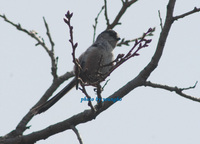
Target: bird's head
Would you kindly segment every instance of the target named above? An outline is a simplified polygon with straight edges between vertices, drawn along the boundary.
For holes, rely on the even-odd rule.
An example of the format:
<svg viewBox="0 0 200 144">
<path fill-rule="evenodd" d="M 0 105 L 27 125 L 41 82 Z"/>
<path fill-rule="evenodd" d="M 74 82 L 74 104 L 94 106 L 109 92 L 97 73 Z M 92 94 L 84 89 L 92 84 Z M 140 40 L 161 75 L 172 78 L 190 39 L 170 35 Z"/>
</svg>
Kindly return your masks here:
<svg viewBox="0 0 200 144">
<path fill-rule="evenodd" d="M 97 40 L 104 40 L 108 42 L 110 44 L 111 44 L 112 47 L 115 48 L 117 44 L 117 43 L 120 39 L 119 35 L 113 30 L 109 29 L 104 31 L 100 34 L 99 35 L 97 38 Z"/>
</svg>

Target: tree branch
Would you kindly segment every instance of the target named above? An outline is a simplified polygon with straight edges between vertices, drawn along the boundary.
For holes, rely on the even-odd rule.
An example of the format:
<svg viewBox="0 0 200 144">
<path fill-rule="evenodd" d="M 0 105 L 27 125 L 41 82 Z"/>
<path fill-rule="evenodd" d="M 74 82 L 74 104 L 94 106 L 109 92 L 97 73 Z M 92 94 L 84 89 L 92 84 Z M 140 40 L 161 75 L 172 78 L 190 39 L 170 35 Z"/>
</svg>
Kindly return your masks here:
<svg viewBox="0 0 200 144">
<path fill-rule="evenodd" d="M 115 103 L 117 102 L 113 101 L 105 101 L 102 103 L 102 107 L 96 111 L 94 114 L 94 111 L 90 109 L 88 110 L 86 110 L 67 119 L 61 122 L 51 125 L 46 128 L 39 131 L 34 132 L 30 134 L 18 137 L 8 139 L 4 140 L 4 144 L 12 144 L 14 141 L 15 143 L 16 144 L 31 144 L 39 140 L 46 139 L 51 136 L 57 133 L 63 132 L 63 131 L 71 129 L 71 125 L 76 126 L 76 125 L 90 121 L 94 119 L 101 113 L 107 109 Z M 112 95 L 107 98 L 111 99 L 120 99 L 122 98 L 129 93 L 129 92 L 142 84 L 141 81 L 142 83 L 141 77 L 137 77 L 135 78 L 129 82 L 124 86 L 117 91 L 112 94 Z M 98 107 L 98 105 L 95 105 L 95 107 Z"/>
<path fill-rule="evenodd" d="M 105 16 L 107 23 L 107 28 L 105 29 L 113 29 L 115 26 L 120 24 L 119 21 L 125 12 L 128 8 L 129 7 L 133 4 L 139 0 L 135 0 L 127 1 L 129 0 L 124 1 L 122 0 L 122 7 L 112 23 L 110 24 L 107 12 L 107 2 L 108 1 L 104 0 L 105 12 Z"/>
<path fill-rule="evenodd" d="M 183 18 L 192 14 L 200 11 L 200 8 L 198 8 L 194 7 L 194 9 L 190 11 L 180 15 L 174 17 L 174 20 L 179 20 L 177 19 Z"/>
<path fill-rule="evenodd" d="M 47 31 L 47 35 L 49 39 L 51 46 L 51 50 L 49 50 L 42 37 L 38 36 L 37 32 L 33 31 L 29 31 L 23 28 L 22 28 L 20 24 L 16 24 L 11 21 L 7 19 L 5 15 L 0 15 L 4 20 L 15 27 L 20 31 L 22 31 L 24 32 L 33 38 L 38 42 L 36 45 L 41 45 L 46 51 L 50 57 L 51 58 L 52 68 L 52 74 L 54 78 L 54 80 L 52 84 L 47 90 L 41 98 L 33 107 L 33 108 L 43 103 L 49 99 L 49 98 L 53 93 L 64 81 L 69 79 L 70 77 L 74 76 L 74 73 L 72 72 L 68 72 L 65 74 L 59 77 L 57 75 L 57 61 L 54 56 L 54 45 L 55 45 L 51 37 L 48 25 L 45 19 L 46 18 L 43 18 L 45 26 Z M 20 135 L 28 128 L 27 125 L 29 121 L 33 118 L 33 115 L 30 110 L 22 119 L 17 126 L 15 130 L 14 130 L 8 134 L 7 133 L 7 137 L 11 137 Z"/>
<path fill-rule="evenodd" d="M 82 140 L 78 131 L 75 126 L 72 125 L 70 126 L 72 130 L 73 130 L 77 137 L 80 144 L 83 144 Z"/>
<path fill-rule="evenodd" d="M 98 22 L 98 19 L 101 13 L 105 7 L 106 6 L 102 6 L 102 7 L 99 13 L 98 13 L 96 18 L 95 19 L 95 24 L 93 26 L 94 31 L 93 38 L 93 44 L 95 42 L 96 30 Z"/>
<path fill-rule="evenodd" d="M 143 36 L 143 35 L 139 37 L 131 40 L 125 40 L 125 38 L 120 39 L 122 40 L 116 45 L 120 47 L 123 45 L 129 46 L 131 42 L 135 42 L 137 40 L 141 40 Z M 146 37 L 151 36 L 153 36 L 153 32 L 154 33 L 156 28 L 155 27 L 151 29 L 153 30 L 147 34 Z"/>
<path fill-rule="evenodd" d="M 55 80 L 58 76 L 57 75 L 57 64 L 58 58 L 59 57 L 55 58 L 54 53 L 54 45 L 55 45 L 52 39 L 48 25 L 45 19 L 45 17 L 43 17 L 44 22 L 47 32 L 46 33 L 49 39 L 51 45 L 51 49 L 49 53 L 51 59 L 52 69 L 51 67 L 52 73 L 52 74 Z"/>
<path fill-rule="evenodd" d="M 163 28 L 162 18 L 161 15 L 160 10 L 158 10 L 158 12 L 160 23 L 161 31 Z"/>
<path fill-rule="evenodd" d="M 1 17 L 8 23 L 12 25 L 18 29 L 18 30 L 23 32 L 27 34 L 36 40 L 37 42 L 36 46 L 41 45 L 45 50 L 48 54 L 51 60 L 52 70 L 52 74 L 55 80 L 56 77 L 57 79 L 57 58 L 55 58 L 54 53 L 54 42 L 52 40 L 49 30 L 48 25 L 43 17 L 45 25 L 45 26 L 47 30 L 47 37 L 48 35 L 52 48 L 51 47 L 51 51 L 45 43 L 43 38 L 39 37 L 37 32 L 33 30 L 31 31 L 25 30 L 27 29 L 22 28 L 20 24 L 16 24 L 11 21 L 4 15 L 1 15 L 0 13 L 0 17 Z"/>
<path fill-rule="evenodd" d="M 164 89 L 169 91 L 174 92 L 183 97 L 197 102 L 200 102 L 200 98 L 195 97 L 188 95 L 182 92 L 185 90 L 194 89 L 196 87 L 197 83 L 196 81 L 195 85 L 187 88 L 179 88 L 175 86 L 175 87 L 170 86 L 166 85 L 159 84 L 153 83 L 149 81 L 146 81 L 144 85 L 144 86 L 148 86 L 150 87 Z"/>
<path fill-rule="evenodd" d="M 105 17 L 107 26 L 111 24 L 110 23 L 108 18 L 107 5 L 107 0 L 104 0 L 105 13 Z"/>
<path fill-rule="evenodd" d="M 75 51 L 78 45 L 78 43 L 74 43 L 73 34 L 73 26 L 71 26 L 71 19 L 73 15 L 74 14 L 69 12 L 71 11 L 68 11 L 65 15 L 64 22 L 68 25 L 69 29 L 70 37 L 69 42 L 71 43 L 72 49 L 72 54 L 73 62 L 75 65 L 75 67 L 79 67 L 79 65 L 78 60 L 77 60 L 75 55 Z"/>
<path fill-rule="evenodd" d="M 33 38 L 38 42 L 36 45 L 40 45 L 45 49 L 48 54 L 50 53 L 49 49 L 48 48 L 45 44 L 43 38 L 42 38 L 39 36 L 38 36 L 36 31 L 29 31 L 23 28 L 22 28 L 20 24 L 16 24 L 9 20 L 7 18 L 5 15 L 0 15 L 0 17 L 1 17 L 7 22 L 15 27 L 20 31 L 24 32 Z"/>
<path fill-rule="evenodd" d="M 54 52 L 54 45 L 55 45 L 52 39 L 49 29 L 48 25 L 45 19 L 45 17 L 43 17 L 44 22 L 47 32 L 46 33 L 48 37 L 51 44 L 51 51 Z"/>
<path fill-rule="evenodd" d="M 19 135 L 23 135 L 21 134 L 28 128 L 27 125 L 28 123 L 33 117 L 34 116 L 32 112 L 32 109 L 40 105 L 48 100 L 49 98 L 53 93 L 63 82 L 67 80 L 73 76 L 74 76 L 74 73 L 72 72 L 68 72 L 63 75 L 59 77 L 55 80 L 53 82 L 51 85 L 44 94 L 41 98 L 30 110 L 22 119 L 17 126 L 15 130 L 11 131 L 6 137 L 14 137 Z"/>
<path fill-rule="evenodd" d="M 139 77 L 140 75 L 143 79 L 143 82 L 147 81 L 146 80 L 158 65 L 158 63 L 162 55 L 165 44 L 171 27 L 173 22 L 173 14 L 175 2 L 177 0 L 169 0 L 169 2 L 167 6 L 167 13 L 165 21 L 165 23 L 161 32 L 160 35 L 157 46 L 156 50 L 151 60 L 147 66 L 140 72 Z"/>
<path fill-rule="evenodd" d="M 81 85 L 82 88 L 79 88 L 84 94 L 87 98 L 88 100 L 88 105 L 95 114 L 96 110 L 93 105 L 91 101 L 91 98 L 87 92 L 85 88 L 85 86 L 82 82 Z"/>
</svg>

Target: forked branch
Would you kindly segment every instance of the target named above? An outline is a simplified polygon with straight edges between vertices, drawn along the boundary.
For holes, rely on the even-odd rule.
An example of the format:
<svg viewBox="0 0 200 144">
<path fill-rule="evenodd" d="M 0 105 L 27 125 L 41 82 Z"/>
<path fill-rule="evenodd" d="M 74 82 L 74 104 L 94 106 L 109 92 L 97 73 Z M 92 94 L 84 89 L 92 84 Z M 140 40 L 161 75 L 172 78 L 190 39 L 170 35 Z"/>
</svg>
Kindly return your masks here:
<svg viewBox="0 0 200 144">
<path fill-rule="evenodd" d="M 200 98 L 199 98 L 185 94 L 184 92 L 183 94 L 183 91 L 191 89 L 194 89 L 196 86 L 198 82 L 195 83 L 194 86 L 192 86 L 185 88 L 179 88 L 175 86 L 176 87 L 166 85 L 153 83 L 149 81 L 146 81 L 144 85 L 144 86 L 148 86 L 154 88 L 158 88 L 173 92 L 174 92 L 183 97 L 197 102 L 200 102 Z"/>
</svg>

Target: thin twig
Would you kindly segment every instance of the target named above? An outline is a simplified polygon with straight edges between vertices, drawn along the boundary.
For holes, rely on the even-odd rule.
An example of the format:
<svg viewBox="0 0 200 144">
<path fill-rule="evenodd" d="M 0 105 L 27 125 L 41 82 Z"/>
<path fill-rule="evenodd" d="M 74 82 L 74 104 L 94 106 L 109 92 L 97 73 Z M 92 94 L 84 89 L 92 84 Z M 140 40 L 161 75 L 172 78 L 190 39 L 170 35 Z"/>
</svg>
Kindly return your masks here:
<svg viewBox="0 0 200 144">
<path fill-rule="evenodd" d="M 98 84 L 96 88 L 97 88 L 97 99 L 98 97 L 97 105 L 98 111 L 102 106 L 102 97 L 101 96 L 102 88 L 100 84 Z"/>
<path fill-rule="evenodd" d="M 75 55 L 75 51 L 78 45 L 78 43 L 74 43 L 73 34 L 73 26 L 71 26 L 71 19 L 73 15 L 74 14 L 69 12 L 71 11 L 68 11 L 65 15 L 64 22 L 68 25 L 70 33 L 70 37 L 69 42 L 71 43 L 72 49 L 72 54 L 73 62 L 75 65 L 76 70 L 77 68 L 76 72 L 79 72 L 81 69 L 81 67 L 78 60 Z M 76 78 L 77 82 L 78 82 L 78 77 L 79 73 L 77 73 L 75 74 Z M 78 83 L 76 86 L 77 89 L 78 85 Z"/>
<path fill-rule="evenodd" d="M 38 36 L 37 32 L 33 31 L 29 31 L 23 28 L 22 28 L 20 24 L 16 24 L 9 20 L 7 18 L 5 15 L 0 15 L 0 17 L 1 17 L 7 22 L 15 27 L 20 31 L 23 31 L 24 32 L 33 38 L 38 42 L 36 45 L 41 45 L 46 51 L 50 56 L 50 51 L 46 45 L 43 39 L 44 38 L 42 38 L 39 36 Z"/>
<path fill-rule="evenodd" d="M 112 23 L 110 24 L 107 12 L 107 2 L 108 1 L 104 0 L 105 8 L 105 18 L 107 22 L 107 29 L 112 29 L 117 25 L 121 24 L 119 21 L 125 12 L 128 8 L 129 7 L 133 4 L 139 0 L 132 0 L 130 1 L 126 0 L 124 1 L 122 0 L 122 6 L 120 10 Z"/>
<path fill-rule="evenodd" d="M 160 10 L 158 10 L 159 20 L 160 18 L 160 25 L 162 31 L 163 28 L 162 18 L 161 15 Z"/>
<path fill-rule="evenodd" d="M 85 88 L 85 87 L 84 83 L 80 83 L 82 88 L 79 88 L 84 94 L 87 98 L 88 102 L 88 106 L 90 107 L 93 112 L 96 112 L 96 110 L 92 104 L 91 99 L 91 98 L 87 92 Z"/>
<path fill-rule="evenodd" d="M 194 85 L 195 86 L 191 86 L 186 88 L 180 88 L 181 91 L 192 89 L 194 89 L 196 86 L 198 82 L 197 80 Z"/>
<path fill-rule="evenodd" d="M 200 102 L 200 98 L 199 98 L 185 94 L 185 93 L 182 92 L 185 90 L 194 89 L 196 87 L 197 83 L 196 81 L 195 85 L 187 88 L 179 88 L 175 86 L 175 87 L 170 86 L 166 85 L 159 84 L 153 83 L 149 81 L 146 81 L 144 85 L 145 86 L 147 86 L 155 88 L 159 88 L 164 89 L 169 91 L 174 92 L 183 97 L 197 102 Z"/>
<path fill-rule="evenodd" d="M 125 40 L 125 38 L 120 39 L 122 40 L 116 45 L 119 46 L 119 47 L 123 45 L 129 46 L 131 42 L 135 42 L 136 40 L 140 40 L 141 39 L 143 35 L 142 36 L 131 40 Z M 156 28 L 155 27 L 151 29 L 153 30 L 145 36 L 147 37 L 150 36 L 153 36 L 154 31 L 155 33 Z"/>
<path fill-rule="evenodd" d="M 110 26 L 110 23 L 108 18 L 107 5 L 107 0 L 104 0 L 105 13 L 103 14 L 105 14 L 105 18 L 106 20 L 107 26 Z"/>
<path fill-rule="evenodd" d="M 48 25 L 45 19 L 45 17 L 43 17 L 44 22 L 47 32 L 46 33 L 49 39 L 51 46 L 51 51 L 54 52 L 54 48 L 55 44 L 52 39 Z"/>
<path fill-rule="evenodd" d="M 102 87 L 102 91 L 103 91 L 105 87 L 108 83 L 110 80 L 109 78 Z"/>
<path fill-rule="evenodd" d="M 197 12 L 200 12 L 200 8 L 194 7 L 194 9 L 190 11 L 180 15 L 174 17 L 173 16 L 174 20 L 179 20 L 177 19 L 183 18 Z"/>
<path fill-rule="evenodd" d="M 48 54 L 51 60 L 52 70 L 52 74 L 55 80 L 56 77 L 57 79 L 57 58 L 55 58 L 54 53 L 54 49 L 53 51 L 54 44 L 50 35 L 50 34 L 49 30 L 48 25 L 43 17 L 45 25 L 45 26 L 47 30 L 47 34 L 50 40 L 52 46 L 52 50 L 51 51 L 45 43 L 44 40 L 40 35 L 39 37 L 37 32 L 33 30 L 29 31 L 21 26 L 20 24 L 16 24 L 11 21 L 8 19 L 7 18 L 5 15 L 0 15 L 0 17 L 1 17 L 7 22 L 17 28 L 18 30 L 23 32 L 27 34 L 33 38 L 37 41 L 36 46 L 41 45 L 45 50 Z"/>
<path fill-rule="evenodd" d="M 16 135 L 21 135 L 27 128 L 27 126 L 26 126 L 28 123 L 32 118 L 34 116 L 32 112 L 32 109 L 40 105 L 48 100 L 49 98 L 58 87 L 65 81 L 74 76 L 73 72 L 66 72 L 65 74 L 55 79 L 51 85 L 46 91 L 40 99 L 31 109 L 21 120 L 18 124 L 15 131 Z"/>
<path fill-rule="evenodd" d="M 72 49 L 72 53 L 73 61 L 75 65 L 75 66 L 78 70 L 77 71 L 81 70 L 81 67 L 79 63 L 78 59 L 76 59 L 75 55 L 75 51 L 78 45 L 78 43 L 75 43 L 74 45 L 73 36 L 73 26 L 71 26 L 71 19 L 73 15 L 74 14 L 69 12 L 71 11 L 68 11 L 65 15 L 65 16 L 64 20 L 67 25 L 68 25 L 70 32 L 70 38 L 69 42 L 71 43 Z M 88 94 L 85 88 L 85 84 L 83 83 L 81 79 L 79 79 L 79 75 L 80 74 L 76 73 L 77 84 L 78 82 L 79 81 L 82 87 L 82 89 L 80 89 L 85 95 L 88 99 L 88 106 L 92 107 L 91 108 L 94 112 L 96 111 L 92 104 L 91 99 L 91 98 Z M 76 87 L 78 88 L 78 84 Z"/>
<path fill-rule="evenodd" d="M 94 44 L 96 34 L 96 30 L 98 22 L 98 19 L 101 13 L 105 7 L 106 6 L 102 6 L 102 7 L 99 13 L 98 13 L 96 18 L 95 19 L 95 24 L 93 25 L 94 31 L 93 38 L 93 42 Z"/>
<path fill-rule="evenodd" d="M 50 33 L 49 27 L 45 19 L 45 17 L 43 17 L 44 22 L 46 29 L 46 33 L 49 39 L 51 46 L 50 54 L 52 67 L 51 70 L 52 68 L 52 74 L 54 78 L 54 79 L 58 77 L 57 74 L 57 69 L 58 57 L 55 58 L 54 49 L 55 43 L 54 43 Z"/>
<path fill-rule="evenodd" d="M 74 132 L 75 133 L 80 144 L 83 144 L 83 142 L 79 133 L 78 129 L 73 125 L 70 126 L 70 127 Z"/>
</svg>

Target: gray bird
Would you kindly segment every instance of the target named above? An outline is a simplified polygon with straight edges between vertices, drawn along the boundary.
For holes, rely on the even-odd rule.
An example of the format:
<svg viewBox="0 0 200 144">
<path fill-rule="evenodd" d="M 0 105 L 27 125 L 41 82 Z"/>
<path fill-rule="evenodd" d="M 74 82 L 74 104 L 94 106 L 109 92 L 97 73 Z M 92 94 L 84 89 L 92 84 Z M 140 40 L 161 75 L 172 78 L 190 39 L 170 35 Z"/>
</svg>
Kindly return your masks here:
<svg viewBox="0 0 200 144">
<path fill-rule="evenodd" d="M 91 84 L 101 80 L 101 78 L 100 74 L 105 74 L 109 71 L 112 66 L 112 65 L 101 67 L 100 68 L 100 64 L 102 66 L 111 63 L 113 60 L 113 49 L 116 47 L 117 43 L 120 39 L 120 38 L 117 33 L 113 30 L 109 29 L 104 31 L 100 34 L 98 36 L 96 40 L 79 58 L 79 63 L 82 69 L 78 71 L 76 67 L 75 67 L 73 72 L 78 73 L 78 77 L 85 83 Z M 33 113 L 35 114 L 39 114 L 46 111 L 47 110 L 52 106 L 59 100 L 76 85 L 77 85 L 77 79 L 75 78 L 58 93 L 52 98 L 43 104 L 36 108 L 35 109 Z"/>
</svg>

